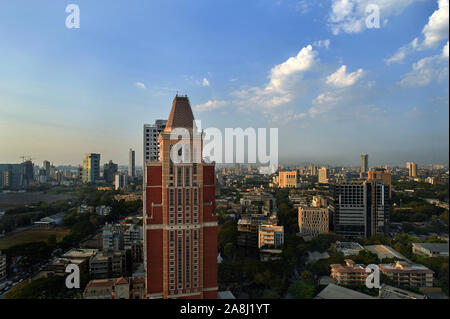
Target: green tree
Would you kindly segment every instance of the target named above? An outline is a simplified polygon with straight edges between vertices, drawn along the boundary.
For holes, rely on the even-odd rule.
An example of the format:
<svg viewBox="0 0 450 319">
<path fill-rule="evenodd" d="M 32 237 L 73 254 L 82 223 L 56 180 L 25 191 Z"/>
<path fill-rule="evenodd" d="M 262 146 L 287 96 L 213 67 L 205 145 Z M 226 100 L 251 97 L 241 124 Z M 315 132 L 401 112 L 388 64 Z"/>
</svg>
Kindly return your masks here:
<svg viewBox="0 0 450 319">
<path fill-rule="evenodd" d="M 300 280 L 298 280 L 291 285 L 288 290 L 291 295 L 296 299 L 313 299 L 315 295 L 316 288 L 314 284 L 308 281 Z"/>
</svg>

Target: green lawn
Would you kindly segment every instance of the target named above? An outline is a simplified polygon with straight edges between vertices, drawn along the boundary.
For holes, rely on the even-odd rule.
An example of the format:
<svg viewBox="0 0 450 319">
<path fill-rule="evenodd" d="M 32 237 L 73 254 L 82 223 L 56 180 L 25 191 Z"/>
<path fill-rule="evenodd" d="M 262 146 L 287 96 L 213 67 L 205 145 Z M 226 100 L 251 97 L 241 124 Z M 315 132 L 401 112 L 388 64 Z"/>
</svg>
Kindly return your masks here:
<svg viewBox="0 0 450 319">
<path fill-rule="evenodd" d="M 61 241 L 63 237 L 69 234 L 70 230 L 65 228 L 56 228 L 58 229 L 46 230 L 38 230 L 32 229 L 8 235 L 0 239 L 0 250 L 6 249 L 12 246 L 34 242 L 42 241 L 47 242 L 49 235 L 56 235 L 57 241 Z"/>
</svg>

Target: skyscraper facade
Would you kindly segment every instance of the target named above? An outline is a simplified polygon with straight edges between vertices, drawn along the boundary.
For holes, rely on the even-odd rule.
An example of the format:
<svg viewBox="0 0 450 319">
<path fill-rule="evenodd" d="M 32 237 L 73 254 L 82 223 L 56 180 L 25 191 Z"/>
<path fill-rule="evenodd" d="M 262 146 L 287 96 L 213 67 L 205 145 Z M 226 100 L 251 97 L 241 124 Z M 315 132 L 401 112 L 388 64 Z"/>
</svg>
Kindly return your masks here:
<svg viewBox="0 0 450 319">
<path fill-rule="evenodd" d="M 144 168 L 147 161 L 159 161 L 159 144 L 158 137 L 160 133 L 164 130 L 168 120 L 156 120 L 153 125 L 148 124 L 144 124 L 143 141 L 144 142 L 143 147 L 143 152 L 144 160 L 143 158 Z"/>
<path fill-rule="evenodd" d="M 129 150 L 129 155 L 128 172 L 128 176 L 132 178 L 133 178 L 136 176 L 135 171 L 135 152 L 131 147 Z"/>
<path fill-rule="evenodd" d="M 346 237 L 368 237 L 378 234 L 385 234 L 388 228 L 390 203 L 389 198 L 389 186 L 377 181 L 356 181 L 352 182 L 346 182 L 335 184 L 333 188 L 334 204 L 335 209 L 334 216 L 334 230 L 336 234 Z"/>
<path fill-rule="evenodd" d="M 115 174 L 118 170 L 118 165 L 113 163 L 111 159 L 109 162 L 109 163 L 104 164 L 103 169 L 103 179 L 108 183 L 113 183 L 115 180 Z"/>
<path fill-rule="evenodd" d="M 17 187 L 23 186 L 23 165 L 21 164 L 0 164 L 0 188 Z"/>
<path fill-rule="evenodd" d="M 361 172 L 364 173 L 368 172 L 368 154 L 362 154 L 361 157 Z"/>
<path fill-rule="evenodd" d="M 391 172 L 387 170 L 383 169 L 370 169 L 368 172 L 368 180 L 370 181 L 375 180 L 373 181 L 378 181 L 384 184 L 389 186 L 390 192 L 390 197 L 391 199 L 392 189 L 392 183 Z"/>
<path fill-rule="evenodd" d="M 86 153 L 83 161 L 82 174 L 82 178 L 83 182 L 87 183 L 91 183 L 94 182 L 100 178 L 100 154 L 92 153 Z"/>
<path fill-rule="evenodd" d="M 126 173 L 122 172 L 116 172 L 114 178 L 114 184 L 115 190 L 118 190 L 124 188 L 128 185 L 128 176 Z"/>
<path fill-rule="evenodd" d="M 50 175 L 51 165 L 49 161 L 45 160 L 43 162 L 43 169 L 45 172 L 45 176 L 46 174 L 47 178 L 51 176 Z"/>
<path fill-rule="evenodd" d="M 319 171 L 318 182 L 324 184 L 328 183 L 328 170 L 326 166 L 323 166 Z"/>
<path fill-rule="evenodd" d="M 407 164 L 406 166 L 408 170 L 409 177 L 417 177 L 417 164 L 414 162 L 407 162 Z"/>
<path fill-rule="evenodd" d="M 146 290 L 148 298 L 217 298 L 217 243 L 218 223 L 215 214 L 215 163 L 206 163 L 201 160 L 194 160 L 195 154 L 201 154 L 203 145 L 203 135 L 197 133 L 188 96 L 177 96 L 173 100 L 171 112 L 165 130 L 159 135 L 160 153 L 160 160 L 146 163 L 144 187 L 145 197 L 143 210 L 144 236 L 144 255 L 146 271 Z M 182 140 L 183 148 L 178 148 L 178 137 L 171 139 L 171 133 L 175 129 L 184 129 L 190 133 L 189 140 Z M 177 153 L 187 159 L 185 162 L 174 161 L 170 154 Z"/>
</svg>

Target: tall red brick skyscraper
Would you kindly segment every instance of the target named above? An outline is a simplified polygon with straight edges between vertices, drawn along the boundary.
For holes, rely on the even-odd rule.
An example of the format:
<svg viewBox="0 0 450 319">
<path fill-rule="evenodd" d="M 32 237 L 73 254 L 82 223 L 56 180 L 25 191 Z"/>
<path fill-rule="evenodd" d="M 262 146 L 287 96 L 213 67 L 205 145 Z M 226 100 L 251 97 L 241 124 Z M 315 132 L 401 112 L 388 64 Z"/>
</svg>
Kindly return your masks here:
<svg viewBox="0 0 450 319">
<path fill-rule="evenodd" d="M 217 239 L 218 229 L 217 218 L 214 214 L 215 208 L 215 164 L 203 163 L 200 155 L 197 161 L 193 159 L 194 154 L 201 154 L 203 147 L 202 135 L 197 132 L 188 96 L 177 96 L 173 100 L 172 107 L 165 130 L 159 135 L 160 151 L 160 161 L 146 163 L 144 186 L 144 248 L 146 272 L 146 288 L 148 298 L 217 298 L 218 287 L 217 282 Z M 175 146 L 179 141 L 170 134 L 181 128 L 188 131 L 190 138 L 184 141 L 185 148 L 179 149 Z M 171 159 L 170 154 L 173 148 L 179 155 L 190 158 L 179 164 Z"/>
</svg>

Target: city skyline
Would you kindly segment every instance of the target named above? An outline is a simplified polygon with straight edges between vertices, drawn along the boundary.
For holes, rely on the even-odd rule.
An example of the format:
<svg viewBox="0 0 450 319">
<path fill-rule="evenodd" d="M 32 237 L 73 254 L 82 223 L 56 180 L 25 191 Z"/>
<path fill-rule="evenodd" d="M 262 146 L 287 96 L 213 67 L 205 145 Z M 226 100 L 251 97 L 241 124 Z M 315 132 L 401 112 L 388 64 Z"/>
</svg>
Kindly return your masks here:
<svg viewBox="0 0 450 319">
<path fill-rule="evenodd" d="M 448 1 L 372 1 L 381 8 L 381 28 L 369 29 L 364 24 L 364 1 L 269 1 L 214 3 L 199 1 L 194 4 L 175 1 L 156 4 L 131 4 L 119 1 L 116 5 L 80 0 L 81 28 L 75 31 L 65 28 L 65 4 L 46 1 L 31 3 L 24 10 L 20 1 L 0 4 L 0 35 L 5 41 L 1 44 L 0 58 L 9 63 L 0 66 L 0 138 L 0 163 L 18 163 L 22 155 L 31 156 L 38 164 L 47 159 L 56 165 L 80 165 L 85 152 L 100 153 L 104 164 L 111 160 L 120 165 L 127 165 L 129 148 L 136 149 L 136 167 L 142 167 L 142 125 L 166 118 L 170 108 L 170 101 L 177 92 L 189 94 L 196 119 L 202 120 L 202 127 L 279 128 L 279 164 L 316 163 L 358 167 L 361 153 L 370 155 L 370 167 L 384 164 L 403 166 L 411 160 L 421 165 L 449 163 L 448 130 Z"/>
</svg>

